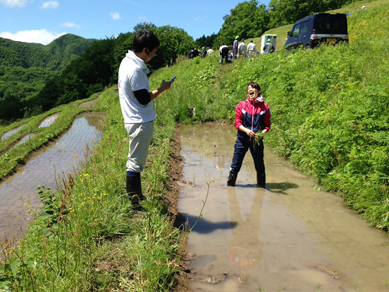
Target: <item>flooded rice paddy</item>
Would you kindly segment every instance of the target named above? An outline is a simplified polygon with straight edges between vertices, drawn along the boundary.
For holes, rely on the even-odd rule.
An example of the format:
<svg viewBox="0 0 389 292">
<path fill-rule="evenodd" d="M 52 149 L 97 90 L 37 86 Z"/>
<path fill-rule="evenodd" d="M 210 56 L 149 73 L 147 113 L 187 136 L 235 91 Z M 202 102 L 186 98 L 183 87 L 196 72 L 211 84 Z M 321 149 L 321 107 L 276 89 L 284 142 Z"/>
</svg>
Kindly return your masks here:
<svg viewBox="0 0 389 292">
<path fill-rule="evenodd" d="M 26 229 L 29 218 L 26 212 L 25 204 L 30 203 L 32 207 L 37 208 L 41 206 L 37 193 L 36 186 L 41 185 L 53 189 L 57 189 L 56 177 L 64 174 L 73 172 L 80 164 L 85 161 L 85 155 L 86 145 L 93 146 L 100 140 L 102 133 L 101 126 L 105 116 L 105 113 L 84 113 L 76 117 L 70 129 L 54 142 L 33 154 L 28 161 L 17 173 L 3 181 L 0 185 L 0 234 L 3 236 L 6 232 L 8 239 L 13 235 L 20 236 L 21 232 Z M 52 115 L 45 123 L 51 123 L 53 119 Z"/>
<path fill-rule="evenodd" d="M 343 291 L 389 291 L 389 241 L 388 236 L 373 228 L 358 215 L 344 205 L 338 196 L 330 193 L 322 192 L 311 178 L 297 171 L 285 160 L 274 154 L 270 149 L 265 147 L 265 161 L 267 177 L 267 190 L 255 187 L 256 174 L 250 152 L 246 155 L 242 169 L 238 176 L 236 187 L 227 187 L 226 182 L 232 157 L 236 134 L 234 126 L 216 125 L 180 126 L 181 156 L 185 159 L 180 200 L 178 207 L 180 212 L 193 226 L 198 218 L 209 188 L 208 197 L 203 212 L 203 216 L 188 237 L 187 253 L 191 257 L 187 265 L 192 269 L 190 287 L 190 291 L 269 291 L 326 291 L 330 292 Z"/>
<path fill-rule="evenodd" d="M 53 114 L 47 117 L 42 121 L 38 127 L 39 128 L 44 128 L 48 127 L 54 123 L 57 119 L 59 117 L 59 113 L 54 113 L 56 114 Z"/>
<path fill-rule="evenodd" d="M 15 134 L 21 130 L 27 125 L 25 124 L 23 125 L 22 125 L 13 130 L 11 130 L 3 134 L 1 138 L 1 141 L 3 141 Z"/>
</svg>

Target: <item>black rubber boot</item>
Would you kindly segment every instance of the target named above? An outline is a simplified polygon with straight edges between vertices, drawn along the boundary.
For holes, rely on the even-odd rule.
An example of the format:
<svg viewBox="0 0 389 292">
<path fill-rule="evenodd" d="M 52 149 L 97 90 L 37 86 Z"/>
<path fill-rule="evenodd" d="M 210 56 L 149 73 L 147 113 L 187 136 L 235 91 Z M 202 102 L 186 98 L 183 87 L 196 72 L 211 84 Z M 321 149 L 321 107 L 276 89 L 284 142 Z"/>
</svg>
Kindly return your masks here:
<svg viewBox="0 0 389 292">
<path fill-rule="evenodd" d="M 237 174 L 232 174 L 234 173 L 230 172 L 228 178 L 227 182 L 227 186 L 235 186 L 235 185 L 237 178 Z"/>
<path fill-rule="evenodd" d="M 126 179 L 126 192 L 131 202 L 133 210 L 142 210 L 142 208 L 140 204 L 140 201 L 144 200 L 145 198 L 142 193 L 141 188 L 141 180 L 140 173 L 139 175 L 131 176 L 127 176 Z"/>
<path fill-rule="evenodd" d="M 265 173 L 257 173 L 257 187 L 264 188 L 265 188 L 266 184 L 266 177 Z"/>
</svg>

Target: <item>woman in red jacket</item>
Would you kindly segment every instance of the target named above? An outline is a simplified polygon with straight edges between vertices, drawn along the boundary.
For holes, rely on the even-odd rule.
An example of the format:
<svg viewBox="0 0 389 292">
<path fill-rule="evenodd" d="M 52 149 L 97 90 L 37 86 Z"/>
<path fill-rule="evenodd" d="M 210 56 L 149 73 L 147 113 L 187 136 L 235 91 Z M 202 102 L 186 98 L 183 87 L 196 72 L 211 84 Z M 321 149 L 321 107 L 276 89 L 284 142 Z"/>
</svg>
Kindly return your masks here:
<svg viewBox="0 0 389 292">
<path fill-rule="evenodd" d="M 247 99 L 239 103 L 236 109 L 235 126 L 238 131 L 237 136 L 237 140 L 234 149 L 234 154 L 227 183 L 227 186 L 235 186 L 237 175 L 241 168 L 244 157 L 249 148 L 253 158 L 255 167 L 257 174 L 257 186 L 260 187 L 265 188 L 266 182 L 265 167 L 263 157 L 263 151 L 264 149 L 262 137 L 254 137 L 259 134 L 260 135 L 266 133 L 270 130 L 271 124 L 271 115 L 269 107 L 263 100 L 260 87 L 257 83 L 253 82 L 247 85 L 246 89 L 247 95 Z"/>
</svg>

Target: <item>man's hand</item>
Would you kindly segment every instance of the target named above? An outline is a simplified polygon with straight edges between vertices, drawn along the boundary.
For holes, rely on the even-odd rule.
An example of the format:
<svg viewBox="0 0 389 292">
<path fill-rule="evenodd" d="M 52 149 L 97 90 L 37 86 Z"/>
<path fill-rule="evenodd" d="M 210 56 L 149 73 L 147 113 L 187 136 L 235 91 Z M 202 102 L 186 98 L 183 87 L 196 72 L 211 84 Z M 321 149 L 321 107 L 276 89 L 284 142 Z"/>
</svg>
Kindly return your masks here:
<svg viewBox="0 0 389 292">
<path fill-rule="evenodd" d="M 165 91 L 170 89 L 171 86 L 174 81 L 175 80 L 169 81 L 162 80 L 162 82 L 159 89 L 161 90 L 161 92 Z"/>
</svg>

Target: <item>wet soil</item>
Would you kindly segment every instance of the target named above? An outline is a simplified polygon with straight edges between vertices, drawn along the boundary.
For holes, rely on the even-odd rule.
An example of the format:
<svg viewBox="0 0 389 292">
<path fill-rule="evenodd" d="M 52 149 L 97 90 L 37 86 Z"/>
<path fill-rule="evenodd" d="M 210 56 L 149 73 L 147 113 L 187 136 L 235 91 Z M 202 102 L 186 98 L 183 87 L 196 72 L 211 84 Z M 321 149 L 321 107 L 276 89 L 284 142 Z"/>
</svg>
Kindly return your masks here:
<svg viewBox="0 0 389 292">
<path fill-rule="evenodd" d="M 235 187 L 227 187 L 226 182 L 232 157 L 236 134 L 234 126 L 215 123 L 195 126 L 180 126 L 180 155 L 183 159 L 182 178 L 174 180 L 180 188 L 176 211 L 195 228 L 189 233 L 176 291 L 357 291 L 389 291 L 389 240 L 387 235 L 373 228 L 358 215 L 343 204 L 339 196 L 321 191 L 319 186 L 309 177 L 299 172 L 285 160 L 274 154 L 270 148 L 265 147 L 265 160 L 267 176 L 267 189 L 260 189 L 255 186 L 255 172 L 251 155 L 247 153 Z M 174 159 L 177 166 L 175 170 L 178 174 L 182 162 L 178 159 Z M 196 223 L 203 207 L 202 218 Z"/>
</svg>

